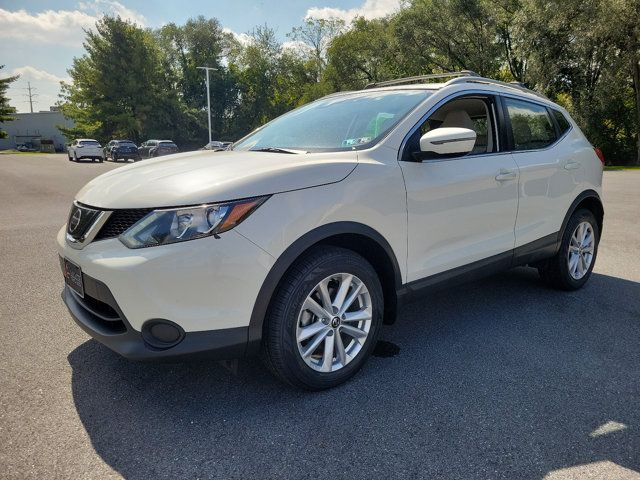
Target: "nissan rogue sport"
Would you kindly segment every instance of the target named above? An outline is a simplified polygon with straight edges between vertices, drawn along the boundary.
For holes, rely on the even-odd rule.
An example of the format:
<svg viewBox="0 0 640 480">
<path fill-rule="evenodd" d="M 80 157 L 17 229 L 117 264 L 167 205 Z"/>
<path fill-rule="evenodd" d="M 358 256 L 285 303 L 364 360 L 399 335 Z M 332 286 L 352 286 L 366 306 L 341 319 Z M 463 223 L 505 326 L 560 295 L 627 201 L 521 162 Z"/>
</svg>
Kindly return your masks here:
<svg viewBox="0 0 640 480">
<path fill-rule="evenodd" d="M 222 360 L 260 353 L 268 367 L 281 379 L 297 387 L 314 390 L 336 386 L 353 376 L 364 364 L 375 345 L 383 323 L 393 323 L 398 305 L 425 290 L 467 281 L 510 267 L 526 265 L 537 268 L 543 281 L 556 288 L 572 291 L 583 286 L 593 270 L 604 218 L 601 198 L 602 158 L 563 108 L 526 88 L 480 77 L 468 71 L 434 77 L 452 80 L 429 84 L 434 75 L 373 84 L 361 91 L 337 93 L 298 108 L 270 122 L 235 143 L 228 151 L 182 153 L 114 169 L 90 181 L 77 195 L 66 224 L 56 238 L 65 281 L 63 298 L 73 318 L 90 336 L 129 359 L 161 359 L 205 355 Z"/>
</svg>

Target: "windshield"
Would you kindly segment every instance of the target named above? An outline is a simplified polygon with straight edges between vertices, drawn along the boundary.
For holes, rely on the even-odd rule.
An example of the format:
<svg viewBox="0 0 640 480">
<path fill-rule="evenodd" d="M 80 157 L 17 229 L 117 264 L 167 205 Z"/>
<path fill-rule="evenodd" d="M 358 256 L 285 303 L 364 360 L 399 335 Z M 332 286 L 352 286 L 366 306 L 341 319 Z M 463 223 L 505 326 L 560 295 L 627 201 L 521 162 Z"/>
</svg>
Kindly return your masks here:
<svg viewBox="0 0 640 480">
<path fill-rule="evenodd" d="M 100 146 L 99 142 L 91 140 L 85 140 L 78 142 L 82 145 L 87 146 Z"/>
<path fill-rule="evenodd" d="M 393 90 L 389 91 L 361 92 L 321 99 L 292 111 L 272 121 L 233 145 L 232 150 L 292 149 L 312 152 L 329 151 L 341 151 L 370 147 L 393 127 L 407 114 L 432 93 L 426 90 Z"/>
</svg>

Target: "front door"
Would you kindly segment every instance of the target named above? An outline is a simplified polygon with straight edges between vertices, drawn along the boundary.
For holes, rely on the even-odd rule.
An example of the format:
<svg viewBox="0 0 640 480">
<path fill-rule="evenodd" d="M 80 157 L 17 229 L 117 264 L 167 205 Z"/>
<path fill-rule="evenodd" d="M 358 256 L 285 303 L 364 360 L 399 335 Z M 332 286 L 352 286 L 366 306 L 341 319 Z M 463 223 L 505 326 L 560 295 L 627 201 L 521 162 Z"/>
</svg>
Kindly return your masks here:
<svg viewBox="0 0 640 480">
<path fill-rule="evenodd" d="M 414 281 L 505 253 L 506 260 L 514 247 L 514 228 L 518 205 L 518 168 L 511 154 L 501 151 L 496 99 L 492 96 L 468 95 L 453 99 L 434 112 L 409 139 L 404 150 L 401 163 L 407 190 L 408 222 L 408 281 Z M 441 127 L 461 127 L 476 130 L 477 139 L 474 149 L 470 154 L 445 158 L 428 158 L 417 162 L 420 136 L 431 129 Z"/>
</svg>

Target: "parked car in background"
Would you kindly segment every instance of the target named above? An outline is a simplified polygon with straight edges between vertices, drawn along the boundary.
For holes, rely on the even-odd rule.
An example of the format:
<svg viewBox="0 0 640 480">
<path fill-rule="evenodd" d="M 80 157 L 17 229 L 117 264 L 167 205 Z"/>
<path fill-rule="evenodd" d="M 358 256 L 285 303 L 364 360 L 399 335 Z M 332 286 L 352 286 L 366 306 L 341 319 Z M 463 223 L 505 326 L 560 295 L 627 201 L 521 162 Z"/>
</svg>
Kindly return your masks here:
<svg viewBox="0 0 640 480">
<path fill-rule="evenodd" d="M 232 143 L 233 142 L 223 141 L 211 141 L 199 150 L 207 150 L 218 151 L 227 150 L 230 145 L 231 147 Z"/>
<path fill-rule="evenodd" d="M 140 159 L 150 158 L 177 153 L 178 149 L 177 145 L 171 140 L 148 140 L 142 143 L 138 149 Z"/>
<path fill-rule="evenodd" d="M 138 152 L 138 148 L 135 143 L 130 140 L 111 140 L 106 146 L 104 150 L 104 159 L 110 159 L 115 162 L 121 160 L 126 160 L 133 159 L 135 162 L 141 158 Z"/>
<path fill-rule="evenodd" d="M 33 146 L 32 144 L 21 144 L 17 146 L 16 150 L 20 152 L 35 152 L 37 151 Z"/>
<path fill-rule="evenodd" d="M 104 153 L 101 145 L 97 140 L 91 139 L 76 139 L 68 146 L 68 159 L 71 161 L 78 161 L 84 159 L 90 159 L 96 161 L 103 162 L 104 158 Z"/>
</svg>

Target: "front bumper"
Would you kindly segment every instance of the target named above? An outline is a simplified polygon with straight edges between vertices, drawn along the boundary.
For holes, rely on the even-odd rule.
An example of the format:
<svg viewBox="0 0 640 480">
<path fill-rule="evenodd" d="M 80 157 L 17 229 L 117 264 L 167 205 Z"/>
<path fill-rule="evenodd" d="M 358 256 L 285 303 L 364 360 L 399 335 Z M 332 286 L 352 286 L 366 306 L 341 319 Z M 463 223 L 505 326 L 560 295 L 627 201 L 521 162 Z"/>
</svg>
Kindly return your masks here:
<svg viewBox="0 0 640 480">
<path fill-rule="evenodd" d="M 95 241 L 78 250 L 66 244 L 66 232 L 63 227 L 58 234 L 58 254 L 81 267 L 85 289 L 85 300 L 65 286 L 63 299 L 75 321 L 90 335 L 116 352 L 128 358 L 147 359 L 202 354 L 222 359 L 242 356 L 245 351 L 249 324 L 258 293 L 274 261 L 272 257 L 248 240 L 234 231 L 225 232 L 219 239 L 211 237 L 169 245 L 132 250 L 127 248 L 117 238 Z M 144 329 L 157 320 L 168 322 L 178 327 L 183 334 L 180 342 L 167 348 L 157 348 L 149 344 Z"/>
<path fill-rule="evenodd" d="M 177 359 L 188 357 L 202 357 L 220 359 L 231 359 L 243 357 L 247 344 L 248 327 L 242 327 L 200 332 L 183 332 L 179 342 L 165 348 L 148 342 L 142 332 L 133 329 L 120 309 L 107 286 L 84 274 L 85 297 L 81 298 L 66 285 L 62 293 L 63 300 L 75 322 L 89 335 L 112 350 L 126 358 L 134 360 Z"/>
</svg>

